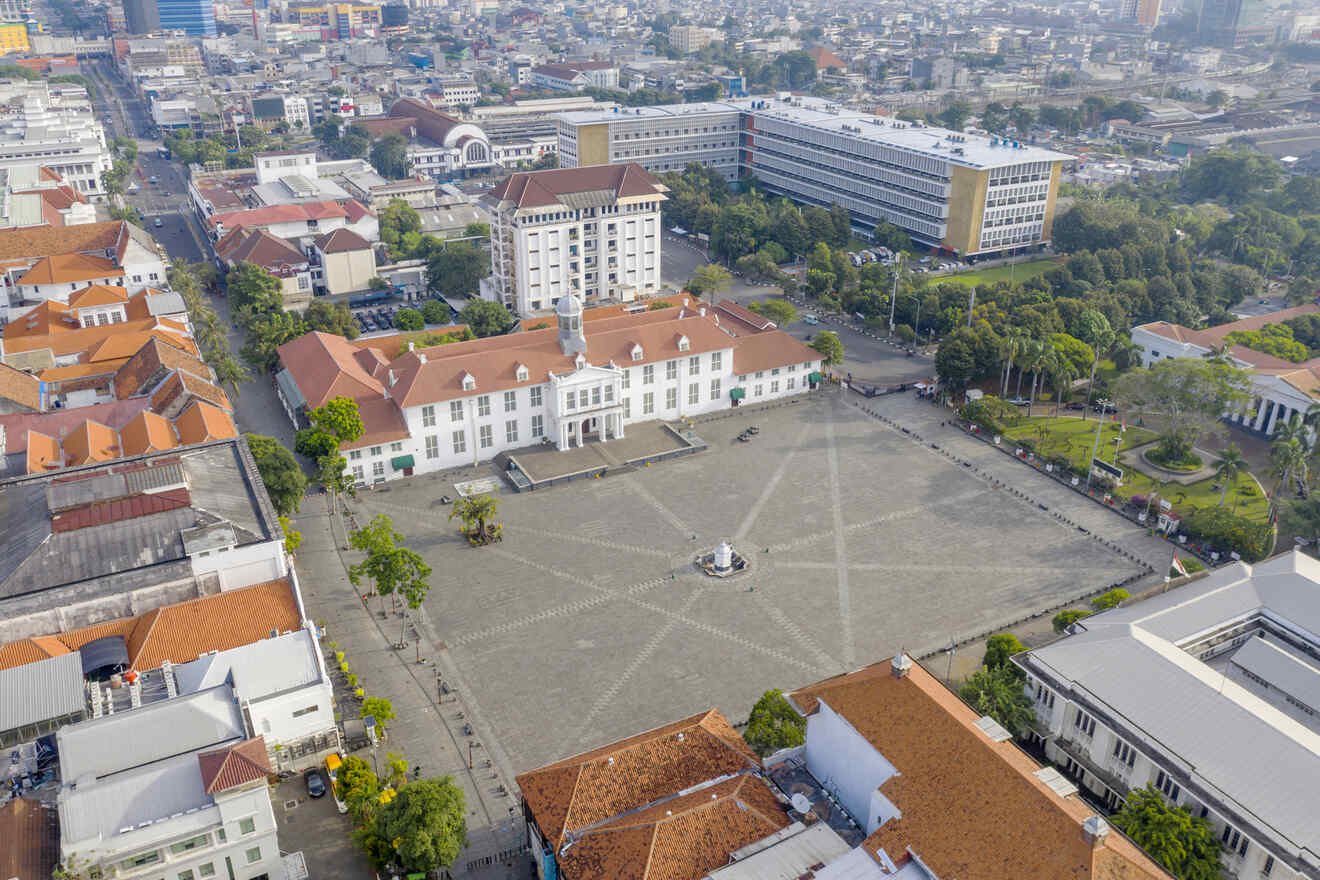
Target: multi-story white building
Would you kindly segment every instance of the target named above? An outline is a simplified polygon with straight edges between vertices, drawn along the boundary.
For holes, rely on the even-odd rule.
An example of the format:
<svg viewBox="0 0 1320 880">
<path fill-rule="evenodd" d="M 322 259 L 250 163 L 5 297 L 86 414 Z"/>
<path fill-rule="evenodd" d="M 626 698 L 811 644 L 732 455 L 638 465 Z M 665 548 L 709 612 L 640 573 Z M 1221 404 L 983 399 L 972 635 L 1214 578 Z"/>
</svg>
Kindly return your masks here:
<svg viewBox="0 0 1320 880">
<path fill-rule="evenodd" d="M 521 447 L 550 444 L 561 450 L 623 437 L 629 423 L 678 419 L 804 393 L 821 381 L 819 353 L 732 304 L 712 310 L 682 302 L 660 310 L 639 309 L 584 321 L 578 298 L 565 294 L 557 300 L 556 327 L 408 351 L 389 362 L 381 350 L 321 333 L 310 333 L 279 348 L 283 369 L 276 377 L 280 397 L 294 424 L 303 426 L 306 411 L 337 397 L 356 398 L 365 429 L 361 439 L 342 448 L 355 481 L 366 484 L 478 463 Z"/>
<path fill-rule="evenodd" d="M 607 89 L 618 89 L 619 77 L 619 68 L 610 62 L 566 62 L 542 65 L 531 70 L 531 85 L 535 88 L 574 91 L 589 87 Z"/>
<path fill-rule="evenodd" d="M 0 84 L 0 103 L 14 108 L 0 115 L 0 169 L 21 166 L 41 165 L 51 168 L 80 193 L 94 199 L 106 195 L 100 176 L 112 167 L 112 157 L 103 132 L 86 93 L 51 95 L 45 89 L 45 84 L 19 81 Z"/>
<path fill-rule="evenodd" d="M 986 257 L 1038 247 L 1049 241 L 1061 166 L 1070 156 L 1001 138 L 982 137 L 847 110 L 825 100 L 784 95 L 780 98 L 561 114 L 558 118 L 561 168 L 635 161 L 651 172 L 680 171 L 691 161 L 713 168 L 730 180 L 752 173 L 766 189 L 807 205 L 843 205 L 851 214 L 854 227 L 864 233 L 885 221 L 905 230 L 918 243 L 962 257 Z"/>
<path fill-rule="evenodd" d="M 492 274 L 482 281 L 482 297 L 504 304 L 517 314 L 530 315 L 550 309 L 561 296 L 571 295 L 588 305 L 606 301 L 628 302 L 660 292 L 661 206 L 666 189 L 638 165 L 624 164 L 588 168 L 519 172 L 508 177 L 483 199 L 489 209 Z"/>
<path fill-rule="evenodd" d="M 1317 792 L 1320 788 L 1320 562 L 1296 550 L 1252 566 L 1238 562 L 1168 593 L 1078 621 L 1065 639 L 1013 658 L 1026 674 L 1026 688 L 1037 712 L 1032 738 L 1067 775 L 1115 810 L 1131 790 L 1152 785 L 1170 802 L 1208 820 L 1222 844 L 1225 869 L 1236 878 L 1320 878 L 1320 822 L 1316 821 Z"/>
<path fill-rule="evenodd" d="M 668 41 L 675 50 L 685 54 L 694 53 L 707 46 L 712 42 L 722 38 L 721 32 L 715 28 L 692 26 L 673 26 L 668 32 Z"/>
<path fill-rule="evenodd" d="M 284 97 L 284 117 L 287 124 L 295 131 L 306 131 L 310 129 L 311 121 L 307 98 L 296 95 L 289 95 Z"/>
<path fill-rule="evenodd" d="M 89 876 L 117 877 L 121 880 L 268 880 L 281 877 L 282 863 L 266 778 L 271 772 L 263 739 L 249 735 L 240 705 L 226 685 L 63 726 L 57 733 L 62 784 L 58 797 L 61 856 Z"/>
</svg>

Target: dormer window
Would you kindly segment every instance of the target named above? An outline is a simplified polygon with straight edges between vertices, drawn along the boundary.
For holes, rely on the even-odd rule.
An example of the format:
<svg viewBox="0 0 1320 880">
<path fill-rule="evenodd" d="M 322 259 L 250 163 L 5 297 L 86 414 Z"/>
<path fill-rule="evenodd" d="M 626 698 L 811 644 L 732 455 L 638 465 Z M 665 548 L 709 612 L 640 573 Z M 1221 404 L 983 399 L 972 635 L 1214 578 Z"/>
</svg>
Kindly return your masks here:
<svg viewBox="0 0 1320 880">
<path fill-rule="evenodd" d="M 465 372 L 462 379 L 462 386 L 463 390 L 468 391 L 475 390 L 476 386 L 476 382 L 475 378 L 472 374 Z"/>
<path fill-rule="evenodd" d="M 643 360 L 643 348 L 638 344 L 634 344 L 631 350 L 631 357 L 632 361 L 637 362 Z"/>
<path fill-rule="evenodd" d="M 678 350 L 684 352 L 689 351 L 690 347 L 690 340 L 684 335 L 679 337 L 678 342 Z"/>
<path fill-rule="evenodd" d="M 586 360 L 583 354 L 579 353 L 575 360 L 575 365 L 578 370 L 580 370 L 584 368 L 586 364 Z"/>
<path fill-rule="evenodd" d="M 527 367 L 522 364 L 518 364 L 516 370 L 516 381 L 521 382 L 527 381 L 529 377 L 529 372 Z"/>
</svg>

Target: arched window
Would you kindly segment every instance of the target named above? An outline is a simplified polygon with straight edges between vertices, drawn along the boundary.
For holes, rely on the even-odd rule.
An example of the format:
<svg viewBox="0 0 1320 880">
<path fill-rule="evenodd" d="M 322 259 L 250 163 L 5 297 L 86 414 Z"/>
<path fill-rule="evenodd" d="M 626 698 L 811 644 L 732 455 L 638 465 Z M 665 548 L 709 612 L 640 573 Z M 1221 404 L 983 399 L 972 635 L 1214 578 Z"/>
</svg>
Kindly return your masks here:
<svg viewBox="0 0 1320 880">
<path fill-rule="evenodd" d="M 487 161 L 487 153 L 485 145 L 479 142 L 475 142 L 468 146 L 466 152 L 466 160 L 471 163 Z"/>
</svg>

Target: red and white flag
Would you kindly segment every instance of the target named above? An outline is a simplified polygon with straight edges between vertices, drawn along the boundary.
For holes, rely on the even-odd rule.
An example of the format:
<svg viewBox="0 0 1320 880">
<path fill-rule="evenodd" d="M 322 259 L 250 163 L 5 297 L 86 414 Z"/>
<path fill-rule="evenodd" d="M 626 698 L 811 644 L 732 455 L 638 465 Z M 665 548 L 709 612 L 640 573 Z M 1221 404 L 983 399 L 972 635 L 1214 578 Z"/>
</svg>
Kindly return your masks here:
<svg viewBox="0 0 1320 880">
<path fill-rule="evenodd" d="M 1175 554 L 1172 559 L 1172 563 L 1171 567 L 1178 572 L 1180 576 L 1185 576 L 1188 574 L 1187 570 L 1182 562 Z"/>
</svg>

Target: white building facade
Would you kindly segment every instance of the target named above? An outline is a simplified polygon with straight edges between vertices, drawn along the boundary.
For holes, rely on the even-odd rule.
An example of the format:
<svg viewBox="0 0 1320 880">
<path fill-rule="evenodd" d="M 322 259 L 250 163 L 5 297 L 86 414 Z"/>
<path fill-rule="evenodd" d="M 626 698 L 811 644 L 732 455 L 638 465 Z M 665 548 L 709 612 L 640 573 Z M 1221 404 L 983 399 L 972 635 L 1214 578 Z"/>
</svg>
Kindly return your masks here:
<svg viewBox="0 0 1320 880">
<path fill-rule="evenodd" d="M 1320 777 L 1320 563 L 1295 551 L 1252 566 L 1237 562 L 1166 594 L 1078 621 L 1068 638 L 1013 658 L 1026 674 L 1025 687 L 1037 717 L 1029 736 L 1067 776 L 1115 811 L 1131 790 L 1153 785 L 1167 801 L 1209 821 L 1221 843 L 1226 873 L 1237 878 L 1320 878 L 1320 823 L 1314 822 L 1314 788 Z"/>
<path fill-rule="evenodd" d="M 490 208 L 491 277 L 482 280 L 482 296 L 503 304 L 517 314 L 530 316 L 550 309 L 563 296 L 574 296 L 588 305 L 609 301 L 628 302 L 656 294 L 661 290 L 660 263 L 662 241 L 660 205 L 666 191 L 637 165 L 600 168 L 517 173 L 508 178 L 485 199 Z"/>
<path fill-rule="evenodd" d="M 18 166 L 43 165 L 55 171 L 80 193 L 95 200 L 106 195 L 101 179 L 102 174 L 112 168 L 113 160 L 103 132 L 88 98 L 54 97 L 29 88 L 22 95 L 6 94 L 0 88 L 0 100 L 19 104 L 17 108 L 0 116 L 0 169 Z"/>
</svg>

